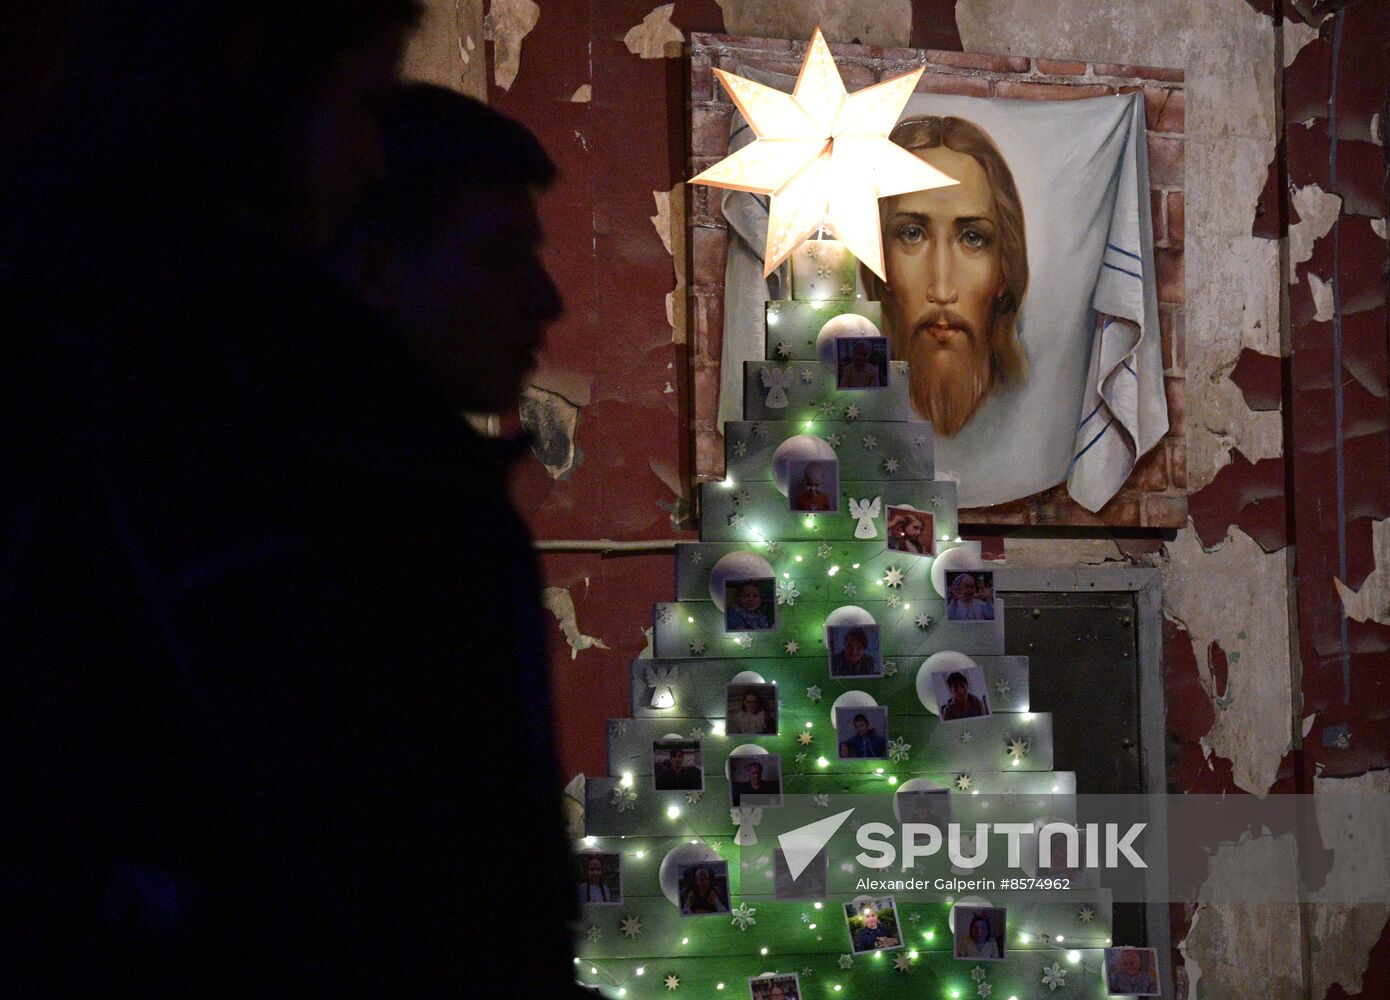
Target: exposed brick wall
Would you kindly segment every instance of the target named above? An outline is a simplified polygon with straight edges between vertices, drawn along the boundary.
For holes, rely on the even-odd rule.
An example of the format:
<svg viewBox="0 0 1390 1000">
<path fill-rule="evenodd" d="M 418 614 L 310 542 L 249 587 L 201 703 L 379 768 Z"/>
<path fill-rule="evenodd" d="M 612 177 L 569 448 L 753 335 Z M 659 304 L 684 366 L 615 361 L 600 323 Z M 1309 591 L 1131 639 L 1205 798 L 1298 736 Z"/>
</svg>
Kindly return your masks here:
<svg viewBox="0 0 1390 1000">
<path fill-rule="evenodd" d="M 1184 230 L 1184 72 L 1163 68 L 859 45 L 831 45 L 846 86 L 855 89 L 924 66 L 917 92 L 1026 100 L 1066 100 L 1142 91 L 1145 101 L 1160 324 L 1171 427 L 1169 435 L 1138 464 L 1126 486 L 1099 513 L 1091 514 L 1070 498 L 1063 485 L 1008 504 L 961 510 L 962 522 L 978 525 L 1081 525 L 1162 528 L 1180 528 L 1186 521 L 1185 379 L 1183 234 Z M 690 198 L 691 268 L 690 293 L 696 470 L 701 480 L 723 477 L 723 447 L 715 419 L 723 324 L 723 279 L 728 230 L 718 208 L 719 192 L 693 185 Z M 696 34 L 690 40 L 691 173 L 712 165 L 727 154 L 728 124 L 733 107 L 714 80 L 712 67 L 733 71 L 742 65 L 795 76 L 805 52 L 804 42 Z"/>
</svg>

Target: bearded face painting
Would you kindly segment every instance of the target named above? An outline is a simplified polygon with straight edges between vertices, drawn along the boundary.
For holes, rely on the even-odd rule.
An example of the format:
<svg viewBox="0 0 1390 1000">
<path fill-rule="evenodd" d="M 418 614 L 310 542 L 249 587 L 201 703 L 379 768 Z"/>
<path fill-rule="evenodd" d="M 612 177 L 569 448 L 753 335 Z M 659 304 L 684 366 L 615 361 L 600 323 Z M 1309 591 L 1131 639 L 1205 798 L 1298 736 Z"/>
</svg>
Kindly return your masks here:
<svg viewBox="0 0 1390 1000">
<path fill-rule="evenodd" d="M 1019 343 L 1016 323 L 1029 281 L 1022 206 L 1011 171 L 989 136 L 975 124 L 957 117 L 922 117 L 901 121 L 890 138 L 932 166 L 959 180 L 959 184 L 881 200 L 886 282 L 874 278 L 894 356 L 909 362 L 911 403 L 918 416 L 931 421 L 939 435 L 950 438 L 963 429 L 992 391 L 1023 377 L 1028 366 Z"/>
</svg>

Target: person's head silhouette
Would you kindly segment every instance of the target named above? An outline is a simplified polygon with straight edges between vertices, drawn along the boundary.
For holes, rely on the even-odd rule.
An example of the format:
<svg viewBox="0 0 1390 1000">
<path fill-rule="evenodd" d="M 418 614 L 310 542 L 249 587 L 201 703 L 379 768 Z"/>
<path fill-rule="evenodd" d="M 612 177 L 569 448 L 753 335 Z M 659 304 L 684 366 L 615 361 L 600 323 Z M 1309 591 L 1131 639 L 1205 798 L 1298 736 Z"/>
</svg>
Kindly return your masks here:
<svg viewBox="0 0 1390 1000">
<path fill-rule="evenodd" d="M 370 188 L 340 257 L 348 279 L 362 297 L 398 328 L 410 348 L 461 410 L 483 412 L 505 411 L 514 404 L 543 341 L 546 327 L 561 314 L 562 301 L 538 254 L 542 238 L 534 197 L 553 182 L 556 167 L 528 129 L 477 101 L 442 87 L 414 83 L 399 89 L 381 112 L 385 173 Z"/>
</svg>

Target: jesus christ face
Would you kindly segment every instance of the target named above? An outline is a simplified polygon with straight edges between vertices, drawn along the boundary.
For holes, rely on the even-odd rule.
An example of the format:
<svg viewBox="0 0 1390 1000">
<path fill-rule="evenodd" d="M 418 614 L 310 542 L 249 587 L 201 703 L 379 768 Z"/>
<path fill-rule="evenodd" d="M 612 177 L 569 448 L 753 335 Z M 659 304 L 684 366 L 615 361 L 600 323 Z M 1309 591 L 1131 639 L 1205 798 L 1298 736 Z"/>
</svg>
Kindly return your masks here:
<svg viewBox="0 0 1390 1000">
<path fill-rule="evenodd" d="M 888 198 L 883 231 L 887 282 L 883 295 L 886 322 L 893 339 L 893 353 L 909 362 L 913 408 L 932 421 L 937 432 L 951 437 L 969 420 L 984 399 L 991 384 L 991 336 L 995 304 L 1006 291 L 998 237 L 998 214 L 988 177 L 976 158 L 944 146 L 913 150 L 924 162 L 959 180 L 958 184 Z"/>
</svg>

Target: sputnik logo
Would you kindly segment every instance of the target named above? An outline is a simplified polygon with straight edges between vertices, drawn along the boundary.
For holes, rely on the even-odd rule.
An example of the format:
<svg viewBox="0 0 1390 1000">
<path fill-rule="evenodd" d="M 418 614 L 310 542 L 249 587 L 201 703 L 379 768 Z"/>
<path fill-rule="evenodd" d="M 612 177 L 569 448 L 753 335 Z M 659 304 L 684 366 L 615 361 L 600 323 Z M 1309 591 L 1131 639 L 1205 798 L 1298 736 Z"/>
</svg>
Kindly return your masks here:
<svg viewBox="0 0 1390 1000">
<path fill-rule="evenodd" d="M 850 809 L 843 812 L 778 835 L 778 840 L 793 880 L 798 879 L 814 859 L 819 854 L 852 814 L 855 809 Z"/>
</svg>

